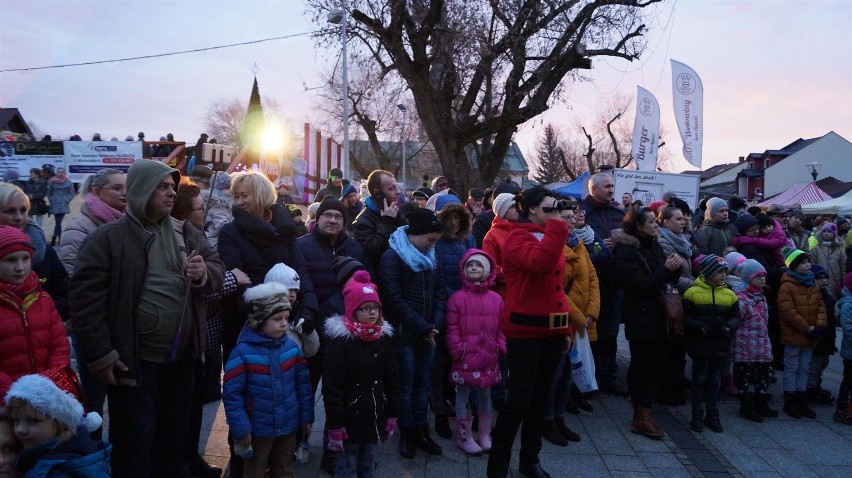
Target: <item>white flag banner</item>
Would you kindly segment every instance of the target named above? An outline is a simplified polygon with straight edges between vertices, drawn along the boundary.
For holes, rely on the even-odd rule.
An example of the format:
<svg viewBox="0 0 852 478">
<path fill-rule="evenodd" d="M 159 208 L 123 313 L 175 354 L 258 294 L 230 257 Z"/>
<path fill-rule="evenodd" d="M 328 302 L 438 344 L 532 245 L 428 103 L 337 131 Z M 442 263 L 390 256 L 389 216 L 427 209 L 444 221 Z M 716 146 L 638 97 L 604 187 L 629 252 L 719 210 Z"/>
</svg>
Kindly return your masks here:
<svg viewBox="0 0 852 478">
<path fill-rule="evenodd" d="M 637 170 L 648 171 L 656 171 L 659 139 L 660 111 L 658 102 L 652 93 L 637 85 L 637 97 L 636 110 L 634 122 L 632 148 L 632 156 L 637 165 Z"/>
<path fill-rule="evenodd" d="M 674 113 L 683 144 L 683 154 L 685 159 L 700 170 L 702 162 L 703 130 L 703 86 L 700 78 L 694 70 L 688 66 L 675 60 L 671 60 L 672 72 L 673 99 Z"/>
</svg>

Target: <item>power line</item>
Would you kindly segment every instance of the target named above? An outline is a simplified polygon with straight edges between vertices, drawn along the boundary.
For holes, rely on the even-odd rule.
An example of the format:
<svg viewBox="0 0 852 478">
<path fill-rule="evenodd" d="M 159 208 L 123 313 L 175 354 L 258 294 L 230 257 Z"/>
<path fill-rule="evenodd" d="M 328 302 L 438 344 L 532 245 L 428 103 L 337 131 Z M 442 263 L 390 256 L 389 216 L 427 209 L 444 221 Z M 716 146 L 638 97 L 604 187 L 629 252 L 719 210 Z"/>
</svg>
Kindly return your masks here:
<svg viewBox="0 0 852 478">
<path fill-rule="evenodd" d="M 0 73 L 15 72 L 20 72 L 61 68 L 102 64 L 122 62 L 164 57 L 222 49 L 261 43 L 266 42 L 292 38 L 326 32 L 327 29 L 319 30 L 249 41 L 194 49 L 157 54 L 139 56 L 115 59 L 84 62 L 55 65 L 23 68 L 4 69 L 0 70 Z"/>
</svg>

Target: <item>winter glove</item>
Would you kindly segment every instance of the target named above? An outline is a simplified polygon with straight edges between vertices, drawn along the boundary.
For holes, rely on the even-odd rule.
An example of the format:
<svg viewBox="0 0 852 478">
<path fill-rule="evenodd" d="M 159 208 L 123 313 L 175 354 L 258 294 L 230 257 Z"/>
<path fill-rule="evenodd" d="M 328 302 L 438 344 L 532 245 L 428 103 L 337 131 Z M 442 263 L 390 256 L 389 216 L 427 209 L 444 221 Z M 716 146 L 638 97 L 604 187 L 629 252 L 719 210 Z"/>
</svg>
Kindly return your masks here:
<svg viewBox="0 0 852 478">
<path fill-rule="evenodd" d="M 387 419 L 386 427 L 385 428 L 387 436 L 386 435 L 386 440 L 391 438 L 393 435 L 396 429 L 397 425 L 397 418 L 393 417 Z"/>
<path fill-rule="evenodd" d="M 825 328 L 823 327 L 817 326 L 813 326 L 808 332 L 809 337 L 813 339 L 817 339 L 821 337 L 825 330 Z"/>
<path fill-rule="evenodd" d="M 331 451 L 340 452 L 344 452 L 344 447 L 343 443 L 348 437 L 345 427 L 344 428 L 336 429 L 328 431 L 328 442 L 326 446 L 327 450 Z"/>
<path fill-rule="evenodd" d="M 315 328 L 315 323 L 314 318 L 309 316 L 299 317 L 298 321 L 301 325 L 301 333 L 307 336 L 314 332 Z"/>
</svg>

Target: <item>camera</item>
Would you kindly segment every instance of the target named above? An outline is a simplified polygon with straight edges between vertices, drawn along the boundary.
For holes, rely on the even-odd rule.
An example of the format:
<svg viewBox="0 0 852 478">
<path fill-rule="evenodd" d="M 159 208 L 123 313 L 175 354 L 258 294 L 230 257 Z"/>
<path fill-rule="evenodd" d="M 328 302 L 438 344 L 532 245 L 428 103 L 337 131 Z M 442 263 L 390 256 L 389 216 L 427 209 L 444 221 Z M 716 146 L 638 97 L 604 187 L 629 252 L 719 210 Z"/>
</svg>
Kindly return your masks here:
<svg viewBox="0 0 852 478">
<path fill-rule="evenodd" d="M 574 208 L 574 202 L 570 200 L 566 199 L 560 199 L 556 201 L 554 206 L 556 210 L 561 211 L 570 210 Z"/>
</svg>

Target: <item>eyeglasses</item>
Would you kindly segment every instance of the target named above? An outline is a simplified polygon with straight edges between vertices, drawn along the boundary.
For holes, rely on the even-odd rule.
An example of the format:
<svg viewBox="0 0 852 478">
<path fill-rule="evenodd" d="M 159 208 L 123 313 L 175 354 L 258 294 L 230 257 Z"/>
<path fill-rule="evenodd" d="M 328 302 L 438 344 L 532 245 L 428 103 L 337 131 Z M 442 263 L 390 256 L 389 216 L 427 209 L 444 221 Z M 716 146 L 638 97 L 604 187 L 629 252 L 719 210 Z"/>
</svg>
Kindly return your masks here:
<svg viewBox="0 0 852 478">
<path fill-rule="evenodd" d="M 357 308 L 356 311 L 365 314 L 371 314 L 376 313 L 380 310 L 379 306 L 364 306 Z"/>
<path fill-rule="evenodd" d="M 319 217 L 323 217 L 327 220 L 332 220 L 343 221 L 343 215 L 336 211 L 327 211 L 322 213 Z"/>
<path fill-rule="evenodd" d="M 123 193 L 127 191 L 126 187 L 122 185 L 115 185 L 117 186 L 105 187 L 99 189 L 107 189 L 112 190 L 118 193 Z"/>
</svg>

